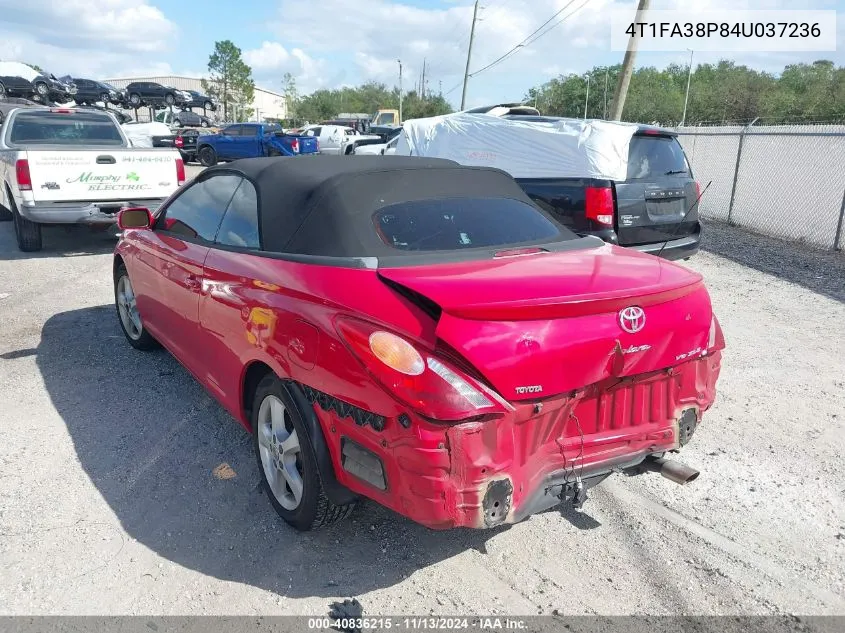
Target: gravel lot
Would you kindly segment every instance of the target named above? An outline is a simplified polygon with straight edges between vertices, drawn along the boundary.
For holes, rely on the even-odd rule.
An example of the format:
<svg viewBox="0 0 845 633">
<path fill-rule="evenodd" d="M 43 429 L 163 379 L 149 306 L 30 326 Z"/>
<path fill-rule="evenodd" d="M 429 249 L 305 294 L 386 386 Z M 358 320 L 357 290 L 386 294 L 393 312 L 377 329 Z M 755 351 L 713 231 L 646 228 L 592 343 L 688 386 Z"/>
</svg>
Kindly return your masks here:
<svg viewBox="0 0 845 633">
<path fill-rule="evenodd" d="M 568 614 L 845 614 L 845 256 L 809 253 L 724 227 L 708 226 L 707 251 L 687 263 L 706 276 L 728 342 L 718 402 L 681 458 L 703 472 L 694 484 L 681 488 L 655 475 L 627 479 L 615 476 L 593 491 L 583 513 L 550 511 L 515 526 L 492 531 L 431 532 L 372 504 L 362 504 L 350 520 L 320 532 L 298 535 L 277 518 L 260 489 L 248 437 L 168 354 L 134 352 L 122 337 L 112 305 L 110 270 L 112 235 L 50 229 L 42 254 L 18 253 L 10 223 L 0 224 L 0 595 L 1 614 L 325 614 L 330 601 L 355 595 L 369 614 L 538 614 L 558 610 Z M 225 462 L 237 475 L 219 479 L 212 471 Z"/>
</svg>

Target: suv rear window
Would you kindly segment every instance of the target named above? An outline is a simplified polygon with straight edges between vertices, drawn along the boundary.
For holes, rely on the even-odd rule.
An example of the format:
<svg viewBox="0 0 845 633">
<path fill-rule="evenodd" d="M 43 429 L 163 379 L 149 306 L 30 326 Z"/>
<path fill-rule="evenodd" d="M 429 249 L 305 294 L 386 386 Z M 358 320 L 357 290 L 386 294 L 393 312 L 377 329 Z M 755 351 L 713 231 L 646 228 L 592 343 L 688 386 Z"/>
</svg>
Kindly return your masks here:
<svg viewBox="0 0 845 633">
<path fill-rule="evenodd" d="M 446 198 L 398 203 L 385 207 L 376 212 L 373 218 L 377 232 L 381 240 L 388 245 L 403 251 L 452 251 L 470 248 L 506 246 L 529 242 L 556 241 L 570 237 L 562 235 L 561 228 L 548 219 L 534 207 L 519 200 L 504 198 Z"/>
<path fill-rule="evenodd" d="M 12 124 L 9 139 L 11 144 L 23 144 L 64 145 L 68 146 L 83 145 L 121 146 L 125 143 L 112 119 L 106 115 L 94 112 L 76 111 L 72 113 L 55 113 L 45 110 L 19 111 Z"/>
<path fill-rule="evenodd" d="M 689 168 L 682 149 L 675 137 L 634 135 L 630 141 L 627 179 L 647 179 L 667 175 L 676 175 L 680 176 L 689 175 Z"/>
</svg>

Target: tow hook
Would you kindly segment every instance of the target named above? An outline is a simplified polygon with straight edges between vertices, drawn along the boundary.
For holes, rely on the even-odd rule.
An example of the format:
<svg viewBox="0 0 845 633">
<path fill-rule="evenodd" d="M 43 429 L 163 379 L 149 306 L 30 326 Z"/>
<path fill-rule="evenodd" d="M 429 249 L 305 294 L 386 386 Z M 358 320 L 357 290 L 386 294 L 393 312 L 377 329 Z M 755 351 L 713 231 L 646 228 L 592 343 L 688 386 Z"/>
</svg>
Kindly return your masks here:
<svg viewBox="0 0 845 633">
<path fill-rule="evenodd" d="M 699 471 L 679 462 L 662 458 L 647 457 L 642 463 L 641 467 L 644 471 L 651 472 L 656 472 L 660 474 L 664 477 L 680 485 L 684 485 L 693 481 L 700 475 Z"/>
</svg>

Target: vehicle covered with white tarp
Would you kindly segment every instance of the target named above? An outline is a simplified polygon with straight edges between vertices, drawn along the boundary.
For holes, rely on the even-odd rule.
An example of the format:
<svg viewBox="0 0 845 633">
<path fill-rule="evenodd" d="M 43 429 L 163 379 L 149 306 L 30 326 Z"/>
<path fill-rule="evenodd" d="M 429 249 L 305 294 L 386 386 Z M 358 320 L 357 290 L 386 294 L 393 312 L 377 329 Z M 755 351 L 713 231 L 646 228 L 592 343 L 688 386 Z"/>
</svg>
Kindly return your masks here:
<svg viewBox="0 0 845 633">
<path fill-rule="evenodd" d="M 630 123 L 512 114 L 499 116 L 483 113 L 462 113 L 405 121 L 395 154 L 450 159 L 463 165 L 499 168 L 513 176 L 534 202 L 579 235 L 595 235 L 608 242 L 675 259 L 687 258 L 699 250 L 701 229 L 697 209 L 700 190 L 674 131 Z"/>
<path fill-rule="evenodd" d="M 482 114 L 460 113 L 406 121 L 396 151 L 396 155 L 413 155 L 451 159 L 461 164 L 501 168 L 516 178 L 587 177 L 620 180 L 626 179 L 630 141 L 639 128 L 634 124 L 594 120 L 538 118 L 531 120 L 518 120 Z"/>
</svg>

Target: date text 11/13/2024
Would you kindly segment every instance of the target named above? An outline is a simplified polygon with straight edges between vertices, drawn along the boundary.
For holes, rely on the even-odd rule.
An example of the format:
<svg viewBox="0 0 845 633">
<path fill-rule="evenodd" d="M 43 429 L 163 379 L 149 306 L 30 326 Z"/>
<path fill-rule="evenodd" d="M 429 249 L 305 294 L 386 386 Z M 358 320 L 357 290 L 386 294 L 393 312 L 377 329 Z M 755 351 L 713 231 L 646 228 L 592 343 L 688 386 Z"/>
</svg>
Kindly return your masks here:
<svg viewBox="0 0 845 633">
<path fill-rule="evenodd" d="M 490 630 L 494 631 L 523 630 L 528 626 L 525 621 L 518 618 L 490 616 L 486 617 L 423 617 L 404 616 L 400 617 L 355 617 L 343 618 L 321 617 L 308 619 L 308 630 L 368 631 L 366 630 L 426 630 L 437 631 L 460 630 Z"/>
</svg>

